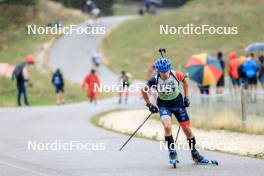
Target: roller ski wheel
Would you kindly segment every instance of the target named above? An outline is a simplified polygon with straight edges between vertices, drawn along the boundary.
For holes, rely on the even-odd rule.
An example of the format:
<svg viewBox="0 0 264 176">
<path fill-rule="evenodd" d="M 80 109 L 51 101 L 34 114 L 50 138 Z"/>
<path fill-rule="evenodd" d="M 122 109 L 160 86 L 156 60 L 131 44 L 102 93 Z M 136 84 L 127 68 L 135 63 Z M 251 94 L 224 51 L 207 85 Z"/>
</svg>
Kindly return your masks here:
<svg viewBox="0 0 264 176">
<path fill-rule="evenodd" d="M 170 160 L 170 164 L 172 164 L 175 169 L 178 162 L 179 163 L 177 154 L 176 150 L 174 151 L 170 151 L 169 156 Z"/>
<path fill-rule="evenodd" d="M 201 155 L 200 155 L 198 151 L 192 151 L 192 157 L 194 161 L 197 165 L 218 165 L 218 161 L 214 160 L 209 160 L 204 157 Z"/>
<path fill-rule="evenodd" d="M 174 160 L 170 160 L 170 164 L 174 165 L 173 166 L 173 168 L 176 168 L 177 162 L 177 160 L 175 158 Z"/>
<path fill-rule="evenodd" d="M 201 165 L 216 165 L 217 166 L 218 165 L 218 161 L 214 160 L 209 160 L 205 158 L 204 159 L 200 161 L 196 160 L 196 162 L 195 160 L 196 164 Z"/>
</svg>

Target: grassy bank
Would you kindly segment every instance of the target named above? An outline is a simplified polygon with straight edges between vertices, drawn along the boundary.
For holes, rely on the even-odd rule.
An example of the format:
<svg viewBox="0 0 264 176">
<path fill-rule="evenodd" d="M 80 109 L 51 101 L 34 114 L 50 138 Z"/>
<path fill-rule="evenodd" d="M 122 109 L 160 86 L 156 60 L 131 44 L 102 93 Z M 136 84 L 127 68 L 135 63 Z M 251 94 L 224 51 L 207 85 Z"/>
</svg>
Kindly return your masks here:
<svg viewBox="0 0 264 176">
<path fill-rule="evenodd" d="M 121 113 L 128 110 L 115 109 L 117 110 L 113 110 L 106 112 L 101 113 L 91 118 L 90 122 L 95 125 L 95 126 L 100 127 L 112 132 L 115 132 L 127 135 L 131 135 L 136 127 L 135 127 L 133 123 L 131 122 L 132 124 L 131 129 L 129 125 L 124 127 L 123 125 L 121 128 L 120 124 L 125 123 L 130 120 L 134 119 L 135 118 L 131 118 L 131 116 L 124 121 L 120 119 L 119 120 L 120 123 L 118 123 L 117 116 Z M 154 117 L 153 117 L 149 120 L 149 124 L 145 124 L 140 132 L 136 133 L 136 137 L 159 141 L 163 139 L 163 132 L 159 133 L 158 131 L 157 133 L 157 126 L 155 126 L 156 122 L 159 123 L 159 121 L 156 116 Z M 225 153 L 229 153 L 242 156 L 246 156 L 254 158 L 263 159 L 264 159 L 264 158 L 263 152 L 258 153 L 258 150 L 252 151 L 248 151 L 250 152 L 245 151 L 242 153 L 238 151 L 234 150 L 228 150 L 228 151 L 223 148 L 219 148 L 218 150 L 217 148 L 213 150 L 215 151 Z M 179 137 L 178 144 L 185 142 L 185 138 L 182 136 L 183 138 Z M 208 133 L 208 140 L 212 140 L 210 143 L 212 142 L 213 143 L 212 137 L 215 138 L 211 135 L 213 134 Z M 201 133 L 201 131 L 195 131 L 199 133 L 196 135 L 201 135 L 205 133 L 207 134 L 206 130 Z M 255 136 L 253 135 L 240 134 L 242 135 L 246 135 L 246 137 L 252 139 L 250 138 Z M 212 150 L 212 148 L 208 146 L 203 146 L 205 149 Z M 214 130 L 210 132 L 216 133 L 216 132 L 220 133 L 223 131 L 218 131 Z M 153 129 L 149 129 L 151 128 L 149 127 L 153 125 L 154 125 Z M 234 132 L 229 134 L 234 135 Z M 115 119 L 116 120 L 111 120 L 111 118 Z M 112 114 L 113 116 L 109 115 Z M 242 138 L 245 140 L 247 139 Z M 206 145 L 206 143 L 203 144 Z M 114 114 L 117 113 L 119 114 Z M 143 117 L 142 120 L 143 122 Z"/>
<path fill-rule="evenodd" d="M 22 61 L 25 55 L 31 54 L 35 57 L 42 50 L 43 44 L 52 41 L 60 36 L 52 35 L 28 35 L 26 32 L 26 26 L 30 24 L 40 26 L 45 26 L 49 23 L 53 23 L 58 20 L 64 25 L 71 24 L 77 24 L 85 20 L 86 16 L 79 11 L 66 8 L 60 4 L 49 1 L 40 1 L 39 5 L 33 6 L 1 5 L 1 10 L 6 10 L 2 13 L 6 15 L 0 17 L 0 21 L 6 26 L 1 29 L 1 35 L 0 39 L 2 43 L 0 49 L 0 63 L 7 63 L 15 65 Z M 51 84 L 51 77 L 52 73 L 47 63 L 48 55 L 48 50 L 43 59 L 44 61 L 43 68 L 44 72 L 41 72 L 35 65 L 29 69 L 30 76 L 33 83 L 33 87 L 29 87 L 29 100 L 32 105 L 55 104 L 55 95 L 53 86 Z M 12 106 L 16 105 L 15 81 L 12 81 L 10 78 L 0 77 L 0 106 Z M 66 96 L 67 94 L 66 102 L 72 102 L 85 100 L 84 93 L 79 85 L 66 81 Z M 10 14 L 14 15 L 14 14 L 18 15 L 15 19 Z"/>
<path fill-rule="evenodd" d="M 104 41 L 102 46 L 105 54 L 108 58 L 108 63 L 111 69 L 117 72 L 124 68 L 130 71 L 136 78 L 145 79 L 147 74 L 147 70 L 152 62 L 159 56 L 157 49 L 164 46 L 168 51 L 167 56 L 173 59 L 174 68 L 179 64 L 184 65 L 191 55 L 196 53 L 207 52 L 214 56 L 220 50 L 224 51 L 225 57 L 227 59 L 227 53 L 233 50 L 238 51 L 239 54 L 245 54 L 244 50 L 245 46 L 252 42 L 263 41 L 264 37 L 261 33 L 264 26 L 262 22 L 264 15 L 263 10 L 260 4 L 264 4 L 264 0 L 254 0 L 248 1 L 244 0 L 234 1 L 228 1 L 216 0 L 212 1 L 202 0 L 195 0 L 189 2 L 183 7 L 165 12 L 162 12 L 155 16 L 151 16 L 147 15 L 126 23 L 111 33 Z M 185 26 L 192 23 L 195 26 L 206 24 L 213 26 L 238 26 L 238 35 L 159 35 L 160 24 L 172 26 Z"/>
</svg>

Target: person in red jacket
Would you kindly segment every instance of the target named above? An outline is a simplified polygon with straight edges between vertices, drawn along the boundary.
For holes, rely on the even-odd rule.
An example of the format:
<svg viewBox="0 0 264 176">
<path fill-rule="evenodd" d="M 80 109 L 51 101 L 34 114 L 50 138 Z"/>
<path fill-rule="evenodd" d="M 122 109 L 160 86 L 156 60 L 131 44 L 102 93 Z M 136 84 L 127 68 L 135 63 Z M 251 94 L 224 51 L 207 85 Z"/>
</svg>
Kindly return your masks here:
<svg viewBox="0 0 264 176">
<path fill-rule="evenodd" d="M 229 75 L 231 79 L 232 84 L 236 91 L 240 86 L 240 80 L 238 72 L 238 69 L 241 64 L 241 61 L 237 58 L 237 54 L 236 52 L 232 52 L 229 54 L 228 71 Z"/>
<path fill-rule="evenodd" d="M 98 88 L 100 87 L 100 81 L 98 76 L 97 75 L 95 70 L 93 68 L 90 73 L 86 75 L 82 85 L 82 86 L 84 90 L 87 86 L 88 87 L 87 92 L 87 94 L 86 94 L 88 98 L 89 98 L 91 103 L 94 102 L 96 104 L 97 104 L 97 100 L 98 90 L 99 92 Z"/>
</svg>

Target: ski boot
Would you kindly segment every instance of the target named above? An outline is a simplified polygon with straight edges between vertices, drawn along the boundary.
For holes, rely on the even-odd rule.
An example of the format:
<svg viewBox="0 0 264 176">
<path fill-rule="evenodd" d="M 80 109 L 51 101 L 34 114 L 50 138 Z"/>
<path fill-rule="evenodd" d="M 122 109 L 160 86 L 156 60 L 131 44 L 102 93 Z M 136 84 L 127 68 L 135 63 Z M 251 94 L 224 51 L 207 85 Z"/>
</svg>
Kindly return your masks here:
<svg viewBox="0 0 264 176">
<path fill-rule="evenodd" d="M 197 150 L 194 150 L 191 152 L 192 156 L 193 159 L 196 164 L 205 165 L 211 164 L 214 165 L 218 165 L 218 162 L 215 160 L 209 160 L 202 156 L 202 154 L 201 156 Z"/>
<path fill-rule="evenodd" d="M 170 164 L 172 164 L 174 168 L 176 168 L 176 164 L 179 163 L 176 150 L 170 150 L 169 152 Z"/>
</svg>

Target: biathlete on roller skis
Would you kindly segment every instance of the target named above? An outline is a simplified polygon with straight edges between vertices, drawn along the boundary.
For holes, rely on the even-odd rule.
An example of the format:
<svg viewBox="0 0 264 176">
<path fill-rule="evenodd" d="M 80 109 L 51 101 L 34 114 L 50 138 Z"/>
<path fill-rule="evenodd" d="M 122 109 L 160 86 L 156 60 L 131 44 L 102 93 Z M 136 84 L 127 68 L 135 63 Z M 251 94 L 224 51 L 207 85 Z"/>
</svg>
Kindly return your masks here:
<svg viewBox="0 0 264 176">
<path fill-rule="evenodd" d="M 178 162 L 176 148 L 174 139 L 172 133 L 172 121 L 171 123 L 172 114 L 174 114 L 187 138 L 188 143 L 191 151 L 191 155 L 196 164 L 214 164 L 218 165 L 218 162 L 216 161 L 209 160 L 204 157 L 200 155 L 196 148 L 196 140 L 194 135 L 190 127 L 190 120 L 186 108 L 190 106 L 190 102 L 188 96 L 188 83 L 187 76 L 180 72 L 172 70 L 172 65 L 170 59 L 164 57 L 163 54 L 167 51 L 164 49 L 159 49 L 161 57 L 156 60 L 155 65 L 157 70 L 157 74 L 148 80 L 146 85 L 142 88 L 142 95 L 146 103 L 146 105 L 151 113 L 160 113 L 160 118 L 164 129 L 165 141 L 167 143 L 169 154 L 170 162 L 176 169 L 176 163 Z M 147 91 L 152 88 L 155 88 L 158 93 L 157 106 L 151 103 Z M 183 91 L 183 96 L 180 90 L 180 85 L 182 82 L 184 93 Z"/>
</svg>

